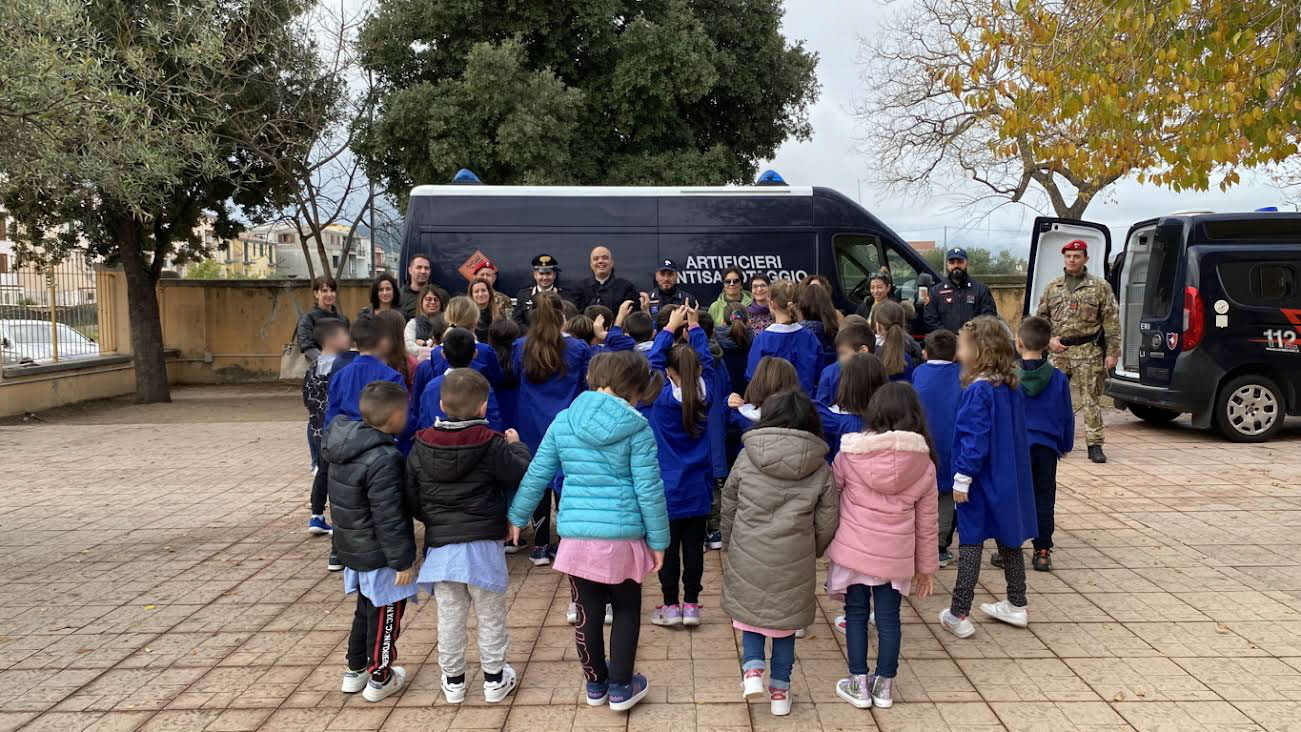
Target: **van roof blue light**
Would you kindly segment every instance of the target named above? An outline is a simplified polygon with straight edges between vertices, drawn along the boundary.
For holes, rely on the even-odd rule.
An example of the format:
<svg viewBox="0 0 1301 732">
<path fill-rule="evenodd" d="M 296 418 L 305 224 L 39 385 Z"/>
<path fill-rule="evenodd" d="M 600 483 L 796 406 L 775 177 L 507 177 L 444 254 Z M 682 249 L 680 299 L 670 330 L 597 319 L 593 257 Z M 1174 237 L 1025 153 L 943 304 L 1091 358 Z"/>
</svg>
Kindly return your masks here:
<svg viewBox="0 0 1301 732">
<path fill-rule="evenodd" d="M 454 184 L 483 184 L 478 176 L 468 169 L 462 168 L 456 172 L 451 182 Z"/>
<path fill-rule="evenodd" d="M 755 185 L 763 186 L 766 185 L 787 185 L 786 181 L 774 170 L 769 169 L 763 172 L 756 181 Z"/>
<path fill-rule="evenodd" d="M 1256 212 L 1278 212 L 1278 206 L 1268 206 L 1256 209 Z"/>
</svg>

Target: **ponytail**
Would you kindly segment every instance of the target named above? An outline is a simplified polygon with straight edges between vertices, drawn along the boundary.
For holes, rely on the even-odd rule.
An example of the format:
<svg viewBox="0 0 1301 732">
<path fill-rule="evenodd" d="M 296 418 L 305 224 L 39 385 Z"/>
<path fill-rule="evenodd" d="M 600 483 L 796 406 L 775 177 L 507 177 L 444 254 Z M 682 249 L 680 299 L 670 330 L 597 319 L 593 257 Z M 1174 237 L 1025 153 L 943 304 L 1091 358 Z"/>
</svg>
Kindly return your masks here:
<svg viewBox="0 0 1301 732">
<path fill-rule="evenodd" d="M 877 303 L 872 312 L 876 327 L 884 336 L 884 342 L 878 354 L 887 374 L 894 376 L 904 371 L 906 367 L 905 356 L 905 340 L 908 336 L 904 328 L 905 313 L 903 307 L 898 303 L 888 299 Z"/>
<path fill-rule="evenodd" d="M 522 362 L 524 375 L 531 381 L 536 382 L 544 381 L 564 372 L 565 368 L 564 354 L 565 348 L 562 326 L 562 316 L 559 297 L 553 294 L 547 294 L 534 297 L 533 320 L 523 347 Z"/>
<path fill-rule="evenodd" d="M 700 436 L 707 414 L 705 395 L 701 393 L 700 387 L 702 371 L 698 356 L 689 345 L 681 344 L 674 347 L 670 352 L 667 365 L 678 375 L 681 396 L 683 428 L 693 438 Z"/>
<path fill-rule="evenodd" d="M 748 312 L 746 307 L 736 302 L 725 307 L 724 316 L 728 322 L 728 334 L 733 342 L 742 350 L 749 350 L 753 337 L 753 332 L 748 322 Z"/>
</svg>

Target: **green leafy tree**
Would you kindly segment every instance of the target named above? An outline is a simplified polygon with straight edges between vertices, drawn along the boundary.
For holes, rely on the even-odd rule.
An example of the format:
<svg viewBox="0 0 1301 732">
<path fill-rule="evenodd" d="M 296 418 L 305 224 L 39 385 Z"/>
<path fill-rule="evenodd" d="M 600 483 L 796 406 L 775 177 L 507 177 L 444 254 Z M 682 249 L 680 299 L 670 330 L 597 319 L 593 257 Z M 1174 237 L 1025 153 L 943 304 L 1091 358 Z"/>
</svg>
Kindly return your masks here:
<svg viewBox="0 0 1301 732">
<path fill-rule="evenodd" d="M 0 198 L 19 224 L 16 235 L 20 258 L 56 260 L 77 247 L 124 269 L 139 402 L 169 401 L 156 284 L 166 262 L 199 260 L 208 254 L 194 230 L 204 213 L 214 216 L 214 234 L 228 240 L 238 231 L 237 211 L 254 221 L 286 206 L 295 181 L 269 160 L 300 155 L 320 124 L 334 87 L 320 82 L 314 45 L 308 30 L 295 21 L 305 10 L 307 0 L 9 0 L 0 7 L 0 124 Z"/>
<path fill-rule="evenodd" d="M 224 266 L 216 260 L 212 259 L 205 259 L 188 268 L 185 274 L 185 279 L 222 279 L 226 278 L 226 274 Z"/>
<path fill-rule="evenodd" d="M 373 123 L 361 120 L 355 149 L 366 159 L 367 172 L 403 198 L 414 184 L 448 181 L 458 168 L 468 167 L 492 184 L 717 184 L 752 180 L 759 160 L 772 157 L 783 140 L 809 137 L 808 106 L 817 98 L 816 55 L 780 35 L 780 0 L 579 0 L 563 3 L 526 0 L 506 4 L 484 0 L 382 0 L 361 34 L 362 65 L 374 72 L 381 97 Z"/>
</svg>

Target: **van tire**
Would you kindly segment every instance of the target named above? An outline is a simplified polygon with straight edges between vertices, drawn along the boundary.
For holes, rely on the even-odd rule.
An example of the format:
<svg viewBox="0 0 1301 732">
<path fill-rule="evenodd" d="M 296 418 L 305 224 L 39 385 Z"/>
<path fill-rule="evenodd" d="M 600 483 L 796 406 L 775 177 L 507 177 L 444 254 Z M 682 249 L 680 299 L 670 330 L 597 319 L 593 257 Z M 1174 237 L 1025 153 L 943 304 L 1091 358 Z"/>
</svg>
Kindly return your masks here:
<svg viewBox="0 0 1301 732">
<path fill-rule="evenodd" d="M 1286 397 L 1274 381 L 1266 376 L 1255 374 L 1245 374 L 1229 381 L 1220 388 L 1215 404 L 1214 421 L 1220 432 L 1229 440 L 1235 442 L 1263 442 L 1272 439 L 1284 426 L 1286 410 Z"/>
<path fill-rule="evenodd" d="M 1130 412 L 1143 421 L 1155 425 L 1162 425 L 1170 423 L 1181 415 L 1182 413 L 1157 407 L 1135 404 L 1130 404 L 1128 407 Z"/>
</svg>

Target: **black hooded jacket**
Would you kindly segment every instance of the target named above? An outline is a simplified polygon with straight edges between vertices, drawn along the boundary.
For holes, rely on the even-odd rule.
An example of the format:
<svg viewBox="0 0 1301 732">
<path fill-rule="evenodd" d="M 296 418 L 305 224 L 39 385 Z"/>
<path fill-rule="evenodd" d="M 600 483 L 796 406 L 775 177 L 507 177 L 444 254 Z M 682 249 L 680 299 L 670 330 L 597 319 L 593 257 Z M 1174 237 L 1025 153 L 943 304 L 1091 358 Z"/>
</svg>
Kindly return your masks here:
<svg viewBox="0 0 1301 732">
<path fill-rule="evenodd" d="M 400 571 L 411 567 L 415 559 L 413 524 L 403 505 L 403 472 L 402 457 L 393 437 L 362 422 L 339 416 L 329 425 L 322 448 L 322 458 L 329 463 L 328 492 L 332 519 L 334 523 L 333 546 L 344 566 L 355 571 L 366 571 L 387 567 Z"/>
<path fill-rule="evenodd" d="M 528 467 L 531 458 L 528 448 L 522 443 L 508 444 L 503 435 L 488 428 L 486 420 L 476 419 L 462 422 L 440 422 L 417 433 L 407 462 L 406 497 L 414 517 L 425 525 L 425 544 L 426 548 L 483 540 L 501 540 L 506 536 L 508 505 Z"/>
</svg>

